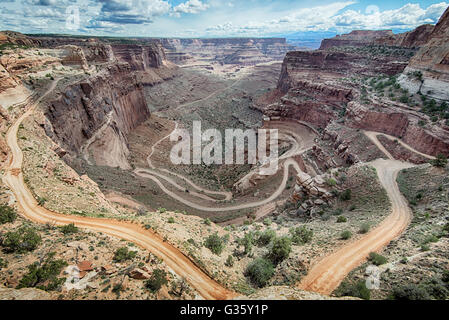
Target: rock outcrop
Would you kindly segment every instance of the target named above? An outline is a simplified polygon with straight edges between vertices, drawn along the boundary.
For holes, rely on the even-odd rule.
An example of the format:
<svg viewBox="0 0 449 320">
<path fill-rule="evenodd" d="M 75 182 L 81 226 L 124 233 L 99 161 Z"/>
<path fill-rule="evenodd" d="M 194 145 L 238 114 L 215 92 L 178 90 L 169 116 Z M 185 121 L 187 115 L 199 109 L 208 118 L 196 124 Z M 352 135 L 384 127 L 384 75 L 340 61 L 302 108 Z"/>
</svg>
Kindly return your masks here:
<svg viewBox="0 0 449 320">
<path fill-rule="evenodd" d="M 375 44 L 395 47 L 412 48 L 420 47 L 426 44 L 434 29 L 434 25 L 422 25 L 411 31 L 403 33 L 395 34 L 390 30 L 382 30 L 378 31 L 366 30 L 357 30 L 353 31 L 348 34 L 338 35 L 336 37 L 328 39 L 324 39 L 321 44 L 320 49 L 323 50 L 329 49 L 335 47 L 349 46 L 356 47 L 360 47 Z"/>
<path fill-rule="evenodd" d="M 426 25 L 408 33 L 396 35 L 389 31 L 358 31 L 323 42 L 321 49 L 313 51 L 295 51 L 287 53 L 284 60 L 277 88 L 256 101 L 253 106 L 263 112 L 267 119 L 292 119 L 304 121 L 324 130 L 332 123 L 341 123 L 349 129 L 360 129 L 385 133 L 399 138 L 420 152 L 435 156 L 439 153 L 449 155 L 449 133 L 446 126 L 437 124 L 431 124 L 427 116 L 405 104 L 382 98 L 372 93 L 368 93 L 364 82 L 366 78 L 406 74 L 419 70 L 423 75 L 423 83 L 418 83 L 417 87 L 428 92 L 432 97 L 449 100 L 449 26 L 449 14 L 447 10 L 436 27 Z M 376 41 L 383 44 L 410 47 L 421 46 L 430 32 L 431 39 L 410 62 L 409 53 L 413 53 L 412 49 L 401 49 L 373 46 Z M 334 146 L 336 152 L 348 163 L 357 162 L 357 154 L 348 151 L 347 144 L 339 144 Z"/>
<path fill-rule="evenodd" d="M 295 47 L 286 43 L 286 38 L 228 38 L 226 39 L 162 39 L 160 40 L 167 53 L 168 60 L 173 62 L 182 64 L 194 57 L 200 60 L 208 60 L 218 62 L 222 64 L 253 65 L 260 63 L 276 60 L 282 60 L 287 52 L 295 49 Z"/>
<path fill-rule="evenodd" d="M 430 36 L 434 29 L 434 25 L 427 24 L 418 27 L 411 31 L 403 33 L 395 34 L 389 34 L 383 37 L 377 38 L 373 42 L 377 44 L 390 46 L 411 48 L 415 48 L 420 47 L 426 44 L 429 40 Z"/>
<path fill-rule="evenodd" d="M 435 99 L 444 100 L 449 100 L 449 7 L 442 16 L 430 35 L 430 39 L 417 53 L 411 60 L 400 80 L 402 86 L 406 88 L 413 93 L 420 92 Z M 418 71 L 422 76 L 418 84 L 413 83 L 417 81 L 414 76 Z"/>
<path fill-rule="evenodd" d="M 350 46 L 365 46 L 374 43 L 378 38 L 393 37 L 394 35 L 392 30 L 382 30 L 378 31 L 364 30 L 354 30 L 348 34 L 338 35 L 336 37 L 328 39 L 324 39 L 321 44 L 320 50 L 325 50 L 333 47 Z"/>
<path fill-rule="evenodd" d="M 126 134 L 131 130 L 147 119 L 150 114 L 143 93 L 141 85 L 132 73 L 132 68 L 127 64 L 116 64 L 109 67 L 104 71 L 84 81 L 68 86 L 59 97 L 49 103 L 46 115 L 49 121 L 45 126 L 47 134 L 56 141 L 71 154 L 79 154 L 90 149 L 94 151 L 95 159 L 97 164 L 125 168 L 129 168 L 127 161 L 128 151 Z"/>
</svg>

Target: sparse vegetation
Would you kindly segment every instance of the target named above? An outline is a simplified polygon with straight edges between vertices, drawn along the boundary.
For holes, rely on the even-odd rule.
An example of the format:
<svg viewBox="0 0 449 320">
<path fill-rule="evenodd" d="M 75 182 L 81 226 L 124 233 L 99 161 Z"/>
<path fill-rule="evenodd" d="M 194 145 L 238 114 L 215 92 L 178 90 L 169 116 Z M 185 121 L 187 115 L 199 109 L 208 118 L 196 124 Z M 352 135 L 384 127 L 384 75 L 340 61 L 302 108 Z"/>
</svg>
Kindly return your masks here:
<svg viewBox="0 0 449 320">
<path fill-rule="evenodd" d="M 17 216 L 17 214 L 16 210 L 6 205 L 0 205 L 0 225 L 3 224 L 10 223 L 14 222 Z"/>
<path fill-rule="evenodd" d="M 292 228 L 290 230 L 291 238 L 293 243 L 299 245 L 303 245 L 310 242 L 312 240 L 313 236 L 313 231 L 309 229 L 304 226 L 300 227 Z"/>
<path fill-rule="evenodd" d="M 63 260 L 54 260 L 55 253 L 50 253 L 46 259 L 42 264 L 36 262 L 28 266 L 28 271 L 19 282 L 18 289 L 22 288 L 33 287 L 38 288 L 42 290 L 51 291 L 57 290 L 64 282 L 66 278 L 57 278 L 61 272 L 63 267 L 67 266 L 67 263 Z"/>
<path fill-rule="evenodd" d="M 369 261 L 375 265 L 378 266 L 385 264 L 388 261 L 387 258 L 381 255 L 374 252 L 371 252 L 369 255 Z"/>
<path fill-rule="evenodd" d="M 249 264 L 246 270 L 246 274 L 254 284 L 258 287 L 262 287 L 266 286 L 269 280 L 273 277 L 274 273 L 274 268 L 273 264 L 269 260 L 262 258 L 258 258 Z"/>
<path fill-rule="evenodd" d="M 5 251 L 9 253 L 24 253 L 32 251 L 36 249 L 41 242 L 41 238 L 35 229 L 31 227 L 24 226 L 14 231 L 7 232 L 2 240 L 2 245 Z"/>
<path fill-rule="evenodd" d="M 132 260 L 136 257 L 136 253 L 135 251 L 131 251 L 126 247 L 121 247 L 115 251 L 113 259 L 116 262 L 123 262 L 128 260 Z"/>
<path fill-rule="evenodd" d="M 66 235 L 73 234 L 77 233 L 79 231 L 77 227 L 72 223 L 73 224 L 70 224 L 60 227 L 61 232 Z"/>
<path fill-rule="evenodd" d="M 155 293 L 159 291 L 164 284 L 165 286 L 168 282 L 167 277 L 167 273 L 163 270 L 159 269 L 155 269 L 152 274 L 151 278 L 146 281 L 145 283 L 145 287 L 152 292 Z"/>
<path fill-rule="evenodd" d="M 214 253 L 214 254 L 219 255 L 221 254 L 225 247 L 225 243 L 223 238 L 222 238 L 216 233 L 214 234 L 209 236 L 206 240 L 204 244 L 206 248 L 207 248 Z"/>
<path fill-rule="evenodd" d="M 268 256 L 269 256 L 270 260 L 275 264 L 277 264 L 288 258 L 290 254 L 291 250 L 291 239 L 287 237 L 279 237 L 281 238 L 276 238 L 273 242 L 271 249 Z"/>
<path fill-rule="evenodd" d="M 366 286 L 366 282 L 362 280 L 355 283 L 351 283 L 346 281 L 344 281 L 334 293 L 337 296 L 341 297 L 345 296 L 352 297 L 357 297 L 366 300 L 370 300 L 371 296 L 371 292 L 370 291 Z"/>
<path fill-rule="evenodd" d="M 340 235 L 340 238 L 343 240 L 347 240 L 351 238 L 352 237 L 352 233 L 350 231 L 346 230 L 347 231 L 343 231 Z"/>
<path fill-rule="evenodd" d="M 448 161 L 447 156 L 446 158 L 443 154 L 439 154 L 436 158 L 437 159 L 431 160 L 431 164 L 437 167 L 443 168 L 447 166 Z"/>
</svg>

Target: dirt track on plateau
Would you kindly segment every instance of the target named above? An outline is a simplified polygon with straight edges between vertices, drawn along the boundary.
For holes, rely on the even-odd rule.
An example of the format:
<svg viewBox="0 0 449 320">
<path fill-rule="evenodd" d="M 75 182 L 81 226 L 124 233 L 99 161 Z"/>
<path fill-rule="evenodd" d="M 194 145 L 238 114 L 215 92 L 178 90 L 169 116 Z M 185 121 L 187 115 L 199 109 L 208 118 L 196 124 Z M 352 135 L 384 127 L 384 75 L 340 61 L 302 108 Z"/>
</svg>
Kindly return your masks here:
<svg viewBox="0 0 449 320">
<path fill-rule="evenodd" d="M 182 277 L 205 299 L 217 299 L 222 300 L 232 298 L 235 294 L 223 287 L 211 278 L 175 247 L 164 241 L 159 236 L 137 224 L 107 219 L 92 218 L 73 216 L 56 213 L 39 206 L 24 182 L 22 171 L 23 154 L 18 144 L 17 135 L 19 127 L 23 120 L 32 114 L 37 103 L 56 88 L 57 81 L 55 81 L 49 90 L 16 121 L 7 132 L 6 141 L 11 151 L 10 158 L 3 177 L 4 183 L 9 187 L 16 197 L 21 213 L 27 218 L 38 223 L 49 223 L 57 225 L 62 225 L 73 223 L 78 227 L 101 232 L 130 241 L 152 252 L 160 258 L 178 275 Z"/>
<path fill-rule="evenodd" d="M 336 289 L 349 272 L 364 262 L 370 253 L 379 251 L 403 233 L 411 221 L 412 214 L 407 202 L 400 192 L 396 179 L 399 171 L 408 168 L 413 167 L 413 165 L 396 160 L 386 149 L 376 137 L 382 133 L 372 132 L 365 132 L 365 134 L 386 156 L 388 160 L 379 159 L 371 162 L 371 165 L 376 168 L 379 179 L 382 185 L 385 189 L 392 204 L 392 213 L 376 228 L 362 238 L 341 248 L 335 252 L 324 258 L 312 267 L 308 274 L 300 283 L 300 288 L 305 290 L 317 292 L 324 294 L 330 294 Z M 386 135 L 388 139 L 397 139 L 399 143 L 408 149 L 429 159 L 434 159 L 434 157 L 424 154 L 414 149 L 397 138 Z"/>
<path fill-rule="evenodd" d="M 392 240 L 400 236 L 410 223 L 412 215 L 407 202 L 400 192 L 396 182 L 396 178 L 399 171 L 406 168 L 411 167 L 411 165 L 394 160 L 386 160 L 378 159 L 370 164 L 376 168 L 381 184 L 386 190 L 392 204 L 392 213 L 375 229 L 370 232 L 362 238 L 341 248 L 320 261 L 310 270 L 308 274 L 300 283 L 300 288 L 308 291 L 312 291 L 324 294 L 330 294 L 336 289 L 349 272 L 364 262 L 370 253 L 379 251 L 384 247 Z"/>
</svg>

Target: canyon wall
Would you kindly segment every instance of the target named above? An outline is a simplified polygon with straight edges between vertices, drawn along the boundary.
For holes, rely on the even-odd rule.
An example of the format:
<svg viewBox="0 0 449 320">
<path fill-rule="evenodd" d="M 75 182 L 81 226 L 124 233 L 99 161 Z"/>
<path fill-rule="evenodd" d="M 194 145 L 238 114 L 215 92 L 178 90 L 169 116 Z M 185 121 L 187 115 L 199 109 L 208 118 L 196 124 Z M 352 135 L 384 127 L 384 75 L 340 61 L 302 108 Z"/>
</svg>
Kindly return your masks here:
<svg viewBox="0 0 449 320">
<path fill-rule="evenodd" d="M 400 80 L 402 86 L 406 88 L 413 93 L 420 92 L 435 99 L 444 100 L 449 100 L 449 7 L 442 16 L 430 35 L 430 39 L 417 53 L 411 60 Z M 413 75 L 420 71 L 422 78 L 418 82 Z"/>
<path fill-rule="evenodd" d="M 448 28 L 445 22 L 447 12 L 436 27 L 425 25 L 405 34 L 395 35 L 389 31 L 355 31 L 347 35 L 324 41 L 321 49 L 314 51 L 295 51 L 287 53 L 283 63 L 277 89 L 256 100 L 252 106 L 262 111 L 267 119 L 294 119 L 307 122 L 326 131 L 331 123 L 344 124 L 349 130 L 357 129 L 380 132 L 400 138 L 418 151 L 432 155 L 442 154 L 449 155 L 449 132 L 446 127 L 432 124 L 427 116 L 401 103 L 382 98 L 372 93 L 368 93 L 364 81 L 368 78 L 383 75 L 399 75 L 408 71 L 404 68 L 421 63 L 432 71 L 423 72 L 425 76 L 438 70 L 440 84 L 446 79 L 445 66 L 441 66 L 448 58 Z M 430 32 L 432 40 L 421 48 L 419 55 L 411 59 L 400 50 L 371 50 L 375 40 L 382 39 L 383 43 L 390 39 L 388 45 L 412 46 L 421 45 Z M 428 82 L 430 91 L 439 92 L 443 90 L 449 95 L 449 88 L 435 85 L 436 78 L 433 83 Z M 424 54 L 428 49 L 432 57 L 425 58 Z M 334 50 L 337 45 L 342 50 Z"/>
<path fill-rule="evenodd" d="M 357 30 L 353 31 L 348 34 L 338 35 L 336 37 L 328 39 L 324 39 L 321 44 L 320 49 L 323 50 L 329 49 L 335 47 L 341 47 L 346 46 L 359 47 L 376 44 L 379 45 L 383 45 L 395 47 L 412 48 L 417 48 L 425 45 L 428 41 L 434 29 L 434 25 L 422 25 L 411 31 L 397 34 L 395 34 L 390 30 L 381 30 L 377 31 L 367 30 Z"/>
<path fill-rule="evenodd" d="M 374 43 L 375 40 L 379 38 L 390 37 L 394 36 L 392 30 L 370 31 L 372 30 L 354 30 L 348 34 L 338 35 L 333 38 L 323 40 L 319 49 L 324 50 L 334 47 L 349 46 L 365 46 Z"/>
<path fill-rule="evenodd" d="M 402 72 L 407 65 L 408 61 L 397 57 L 379 55 L 375 57 L 371 57 L 362 54 L 341 52 L 330 52 L 323 50 L 315 51 L 294 51 L 287 53 L 283 63 L 281 74 L 277 88 L 286 93 L 290 88 L 298 86 L 301 87 L 304 79 L 311 79 L 322 80 L 327 77 L 334 78 L 355 73 L 359 75 L 374 76 L 381 73 L 390 75 L 394 75 Z"/>
<path fill-rule="evenodd" d="M 150 114 L 144 98 L 142 87 L 133 75 L 131 67 L 127 64 L 116 64 L 109 67 L 105 70 L 83 81 L 70 85 L 64 89 L 61 95 L 49 102 L 46 116 L 49 121 L 45 128 L 48 135 L 57 142 L 72 155 L 78 155 L 91 149 L 95 149 L 96 164 L 123 168 L 128 169 L 127 157 L 128 153 L 126 136 L 130 131 L 148 118 Z"/>
<path fill-rule="evenodd" d="M 254 65 L 256 64 L 276 60 L 282 60 L 287 52 L 295 49 L 295 47 L 287 43 L 285 38 L 222 38 L 218 39 L 160 39 L 162 45 L 167 52 L 167 59 L 176 63 L 182 63 L 194 57 L 200 60 L 212 60 L 224 64 Z"/>
</svg>

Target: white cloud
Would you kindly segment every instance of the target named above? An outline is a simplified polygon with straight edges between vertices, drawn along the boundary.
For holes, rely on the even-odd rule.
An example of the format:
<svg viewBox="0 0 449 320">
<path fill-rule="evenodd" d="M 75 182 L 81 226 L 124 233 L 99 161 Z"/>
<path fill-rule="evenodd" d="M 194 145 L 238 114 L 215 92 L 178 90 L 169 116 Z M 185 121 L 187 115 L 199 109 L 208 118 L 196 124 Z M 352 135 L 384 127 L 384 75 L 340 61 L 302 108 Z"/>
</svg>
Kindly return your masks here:
<svg viewBox="0 0 449 320">
<path fill-rule="evenodd" d="M 204 11 L 208 9 L 209 5 L 199 0 L 188 0 L 187 2 L 179 4 L 178 6 L 174 7 L 174 11 L 176 12 L 189 13 L 199 13 L 200 11 Z"/>
</svg>

